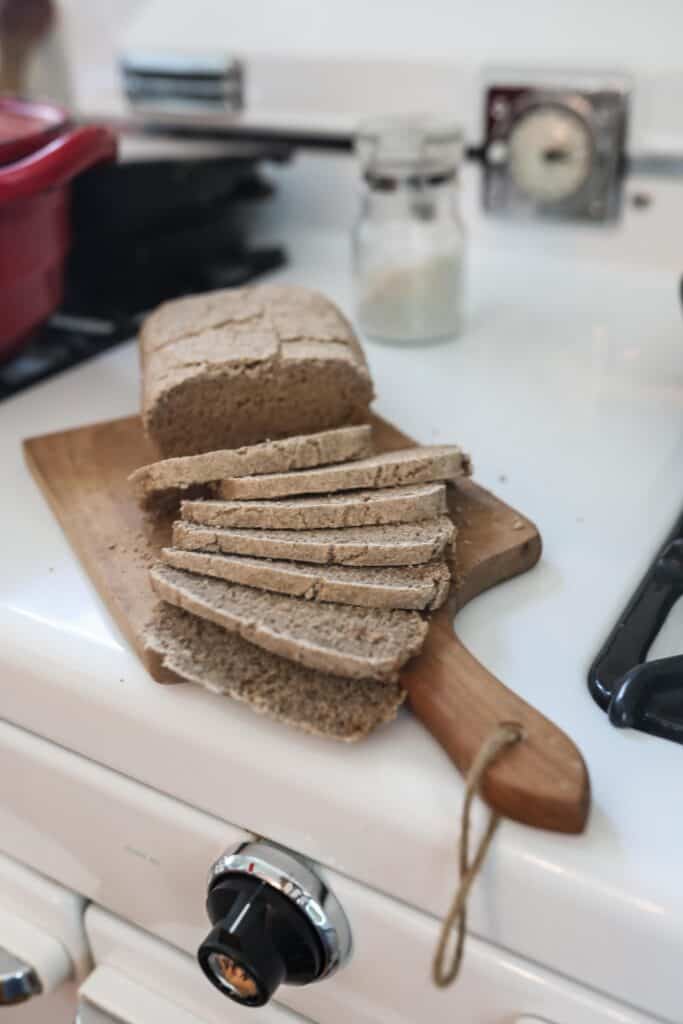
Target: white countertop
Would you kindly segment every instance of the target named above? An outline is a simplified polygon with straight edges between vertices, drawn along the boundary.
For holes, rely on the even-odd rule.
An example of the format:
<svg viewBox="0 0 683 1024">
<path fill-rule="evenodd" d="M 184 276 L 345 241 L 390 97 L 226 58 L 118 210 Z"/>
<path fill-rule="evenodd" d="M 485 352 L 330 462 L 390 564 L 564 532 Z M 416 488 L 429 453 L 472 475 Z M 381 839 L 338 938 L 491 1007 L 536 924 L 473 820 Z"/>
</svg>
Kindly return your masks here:
<svg viewBox="0 0 683 1024">
<path fill-rule="evenodd" d="M 681 224 L 683 189 L 669 189 L 650 212 L 629 211 L 624 229 L 525 231 L 474 221 L 467 330 L 458 342 L 419 349 L 366 346 L 378 393 L 377 410 L 421 442 L 458 441 L 473 451 L 477 479 L 538 522 L 546 549 L 538 569 L 476 600 L 459 618 L 459 636 L 487 667 L 569 733 L 583 750 L 593 780 L 593 807 L 586 835 L 568 838 L 504 822 L 471 899 L 470 928 L 483 937 L 672 1021 L 680 1016 L 678 977 L 683 949 L 683 892 L 680 885 L 683 825 L 677 792 L 682 750 L 672 743 L 612 728 L 586 691 L 587 668 L 683 505 L 683 327 L 678 306 L 675 219 Z M 4 554 L 0 574 L 0 688 L 3 717 L 246 829 L 269 836 L 426 911 L 441 916 L 453 890 L 462 782 L 446 757 L 408 712 L 362 745 L 348 747 L 301 735 L 190 686 L 161 687 L 153 683 L 121 638 L 26 469 L 20 450 L 21 438 L 135 412 L 139 398 L 135 346 L 129 344 L 0 404 L 0 453 L 6 485 L 0 515 Z M 283 197 L 262 230 L 275 238 L 286 226 L 292 265 L 277 277 L 318 287 L 350 310 L 346 234 L 330 223 L 293 231 L 296 203 L 284 185 Z M 642 976 L 632 969 L 648 953 Z"/>
</svg>

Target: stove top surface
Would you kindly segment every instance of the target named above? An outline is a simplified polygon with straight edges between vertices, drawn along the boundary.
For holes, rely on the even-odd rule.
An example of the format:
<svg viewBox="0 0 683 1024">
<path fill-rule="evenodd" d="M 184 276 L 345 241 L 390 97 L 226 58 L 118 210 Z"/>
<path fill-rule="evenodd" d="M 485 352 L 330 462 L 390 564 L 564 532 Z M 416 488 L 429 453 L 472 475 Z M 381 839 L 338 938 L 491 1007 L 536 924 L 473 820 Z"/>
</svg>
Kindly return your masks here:
<svg viewBox="0 0 683 1024">
<path fill-rule="evenodd" d="M 473 243 L 469 328 L 457 344 L 417 349 L 366 347 L 379 392 L 378 411 L 421 442 L 458 441 L 474 452 L 477 479 L 539 523 L 546 550 L 539 568 L 473 602 L 459 617 L 459 636 L 486 666 L 568 732 L 583 750 L 592 776 L 594 804 L 587 834 L 576 838 L 537 832 L 505 822 L 470 908 L 472 931 L 619 997 L 672 1018 L 676 1012 L 662 995 L 683 943 L 683 900 L 678 883 L 678 855 L 683 847 L 683 819 L 671 809 L 671 783 L 680 771 L 680 746 L 636 732 L 612 730 L 585 688 L 589 666 L 683 507 L 683 337 L 677 293 L 677 269 L 628 266 L 604 257 L 576 259 L 568 251 L 490 245 Z M 20 438 L 136 411 L 138 376 L 134 345 L 127 344 L 0 405 L 0 450 L 11 497 L 0 512 L 8 544 L 0 586 L 0 630 L 8 640 L 0 654 L 3 715 L 9 720 L 230 822 L 270 837 L 438 916 L 452 894 L 462 782 L 446 758 L 408 713 L 364 744 L 349 748 L 298 734 L 191 686 L 164 688 L 153 683 L 121 639 L 21 461 Z M 308 281 L 350 309 L 345 235 L 320 232 L 289 239 L 294 265 L 277 279 Z M 646 947 L 652 951 L 647 989 L 629 968 Z M 529 899 L 543 900 L 563 927 L 550 927 L 547 916 L 527 913 Z M 567 934 L 584 935 L 590 919 L 592 942 L 567 942 Z"/>
</svg>

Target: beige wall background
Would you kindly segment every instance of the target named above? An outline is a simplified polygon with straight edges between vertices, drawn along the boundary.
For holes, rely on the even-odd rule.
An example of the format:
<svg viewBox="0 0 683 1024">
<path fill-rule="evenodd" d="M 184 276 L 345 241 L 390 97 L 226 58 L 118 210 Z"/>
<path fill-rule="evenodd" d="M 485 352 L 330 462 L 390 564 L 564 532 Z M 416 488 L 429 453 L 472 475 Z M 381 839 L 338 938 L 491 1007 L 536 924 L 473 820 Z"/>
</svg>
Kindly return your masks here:
<svg viewBox="0 0 683 1024">
<path fill-rule="evenodd" d="M 70 106 L 78 105 L 81 97 L 88 96 L 94 98 L 110 94 L 116 83 L 115 61 L 127 26 L 133 14 L 141 7 L 144 0 L 57 0 L 59 15 L 57 28 L 51 39 L 39 48 L 32 60 L 29 81 L 31 94 L 37 97 L 49 97 Z"/>
<path fill-rule="evenodd" d="M 235 45 L 277 53 L 285 49 L 311 55 L 352 53 L 362 57 L 435 58 L 466 64 L 503 60 L 580 64 L 636 63 L 641 67 L 683 69 L 683 2 L 676 0 L 464 0 L 243 0 L 147 0 L 136 18 L 135 35 L 148 39 L 152 30 L 161 44 L 189 44 L 200 39 L 229 49 Z"/>
<path fill-rule="evenodd" d="M 327 109 L 371 109 L 365 101 L 381 83 L 376 61 L 421 64 L 421 82 L 430 81 L 429 102 L 438 91 L 471 135 L 478 129 L 481 86 L 477 75 L 493 65 L 627 71 L 637 76 L 633 127 L 644 148 L 683 151 L 683 0 L 476 0 L 316 0 L 178 0 L 58 0 L 61 12 L 59 33 L 34 61 L 30 84 L 33 95 L 51 96 L 94 114 L 112 109 L 112 98 L 119 95 L 115 57 L 124 45 L 188 50 L 212 48 L 249 55 L 252 60 L 297 57 L 313 63 L 306 72 L 282 74 L 264 104 L 295 108 L 301 95 Z M 399 70 L 394 73 L 397 87 L 383 90 L 405 109 L 410 103 L 413 78 Z M 361 74 L 342 71 L 336 77 L 327 70 L 349 60 L 362 62 Z"/>
</svg>

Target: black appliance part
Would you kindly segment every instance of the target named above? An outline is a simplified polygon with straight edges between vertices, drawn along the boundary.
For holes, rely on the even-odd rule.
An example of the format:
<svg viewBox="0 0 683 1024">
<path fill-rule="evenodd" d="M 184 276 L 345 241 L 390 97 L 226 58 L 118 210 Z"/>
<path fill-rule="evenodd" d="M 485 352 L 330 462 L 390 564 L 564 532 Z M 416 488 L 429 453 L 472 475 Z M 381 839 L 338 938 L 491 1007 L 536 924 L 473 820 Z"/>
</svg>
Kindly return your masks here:
<svg viewBox="0 0 683 1024">
<path fill-rule="evenodd" d="M 243 873 L 221 875 L 210 887 L 207 902 L 208 915 L 214 927 L 199 948 L 198 959 L 203 972 L 215 987 L 235 1001 L 248 1006 L 261 1006 L 268 1002 L 281 983 L 304 985 L 316 980 L 323 969 L 324 954 L 314 928 L 304 912 L 288 897 L 260 879 Z"/>
<path fill-rule="evenodd" d="M 158 161 L 105 166 L 94 170 L 77 181 L 73 199 L 74 243 L 68 262 L 63 306 L 17 355 L 0 365 L 0 401 L 133 337 L 143 316 L 161 302 L 189 293 L 242 285 L 285 262 L 285 251 L 279 246 L 252 248 L 247 244 L 250 202 L 268 197 L 273 190 L 258 174 L 256 159 L 283 159 L 283 151 L 252 147 L 251 156 L 193 161 Z"/>
<path fill-rule="evenodd" d="M 618 727 L 630 727 L 667 739 L 683 743 L 683 655 L 646 662 L 648 651 L 678 599 L 683 596 L 683 515 L 681 515 L 590 669 L 588 684 L 592 696 L 607 713 L 612 724 Z"/>
</svg>

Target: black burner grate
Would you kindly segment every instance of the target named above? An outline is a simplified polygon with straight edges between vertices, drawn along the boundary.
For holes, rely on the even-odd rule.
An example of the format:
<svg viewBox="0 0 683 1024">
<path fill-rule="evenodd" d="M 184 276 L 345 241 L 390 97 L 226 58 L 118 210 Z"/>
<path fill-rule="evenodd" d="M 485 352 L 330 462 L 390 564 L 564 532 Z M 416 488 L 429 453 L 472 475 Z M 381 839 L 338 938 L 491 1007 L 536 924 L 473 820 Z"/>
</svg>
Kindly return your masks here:
<svg viewBox="0 0 683 1024">
<path fill-rule="evenodd" d="M 631 727 L 661 737 L 683 743 L 683 655 L 646 662 L 648 652 L 675 604 L 683 595 L 683 514 L 645 576 L 591 668 L 589 675 L 589 688 L 595 700 L 607 713 L 612 724 L 618 727 Z"/>
</svg>

